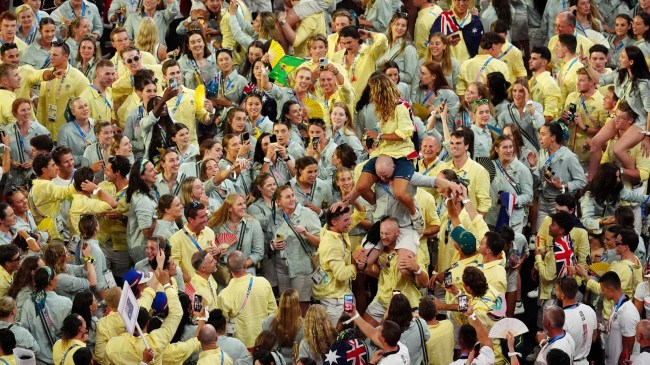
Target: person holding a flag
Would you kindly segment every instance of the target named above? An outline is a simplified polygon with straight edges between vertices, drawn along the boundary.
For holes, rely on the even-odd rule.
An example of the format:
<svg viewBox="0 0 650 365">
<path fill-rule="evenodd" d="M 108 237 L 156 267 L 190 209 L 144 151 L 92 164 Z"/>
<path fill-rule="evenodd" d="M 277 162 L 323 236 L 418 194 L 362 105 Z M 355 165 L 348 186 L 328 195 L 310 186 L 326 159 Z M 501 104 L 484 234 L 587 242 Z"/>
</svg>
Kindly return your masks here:
<svg viewBox="0 0 650 365">
<path fill-rule="evenodd" d="M 451 48 L 452 56 L 461 64 L 478 54 L 480 41 L 484 32 L 483 26 L 479 16 L 473 14 L 469 11 L 470 7 L 474 2 L 471 0 L 453 0 L 451 10 L 442 12 L 438 18 L 434 21 L 430 31 L 430 36 L 438 32 L 450 37 Z"/>
<path fill-rule="evenodd" d="M 526 216 L 525 207 L 531 204 L 533 199 L 533 181 L 531 171 L 515 157 L 513 141 L 509 136 L 500 136 L 495 141 L 490 154 L 490 158 L 495 168 L 494 177 L 490 185 L 490 196 L 497 197 L 498 204 L 491 206 L 486 215 L 486 222 L 499 228 L 508 224 L 516 232 L 521 233 L 523 228 L 526 224 Z"/>
</svg>

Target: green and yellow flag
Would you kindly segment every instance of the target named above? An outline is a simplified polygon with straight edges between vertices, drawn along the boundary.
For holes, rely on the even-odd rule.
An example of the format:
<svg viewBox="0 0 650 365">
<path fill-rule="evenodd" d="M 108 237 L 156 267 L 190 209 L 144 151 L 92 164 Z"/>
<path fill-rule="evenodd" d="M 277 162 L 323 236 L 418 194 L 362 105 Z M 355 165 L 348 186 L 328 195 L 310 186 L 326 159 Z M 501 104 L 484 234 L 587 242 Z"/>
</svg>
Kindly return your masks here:
<svg viewBox="0 0 650 365">
<path fill-rule="evenodd" d="M 288 79 L 288 75 L 295 69 L 306 61 L 305 59 L 288 55 L 284 55 L 277 63 L 273 68 L 267 77 L 274 79 L 276 83 L 286 86 Z"/>
</svg>

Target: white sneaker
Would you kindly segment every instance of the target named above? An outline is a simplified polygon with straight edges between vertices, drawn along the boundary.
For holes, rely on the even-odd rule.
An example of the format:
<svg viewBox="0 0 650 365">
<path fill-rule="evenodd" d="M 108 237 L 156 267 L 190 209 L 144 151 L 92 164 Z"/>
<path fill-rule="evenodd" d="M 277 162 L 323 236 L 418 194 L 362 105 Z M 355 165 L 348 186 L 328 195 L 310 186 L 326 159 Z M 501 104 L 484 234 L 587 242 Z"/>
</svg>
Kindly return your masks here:
<svg viewBox="0 0 650 365">
<path fill-rule="evenodd" d="M 415 214 L 411 216 L 412 225 L 414 230 L 420 235 L 423 233 L 425 224 L 422 214 L 418 206 L 416 204 L 416 212 Z"/>
<path fill-rule="evenodd" d="M 525 313 L 525 310 L 522 302 L 518 301 L 516 304 L 514 313 L 515 315 L 519 315 Z"/>
<path fill-rule="evenodd" d="M 534 299 L 538 298 L 539 294 L 539 288 L 536 289 L 527 293 L 527 296 L 532 299 Z"/>
</svg>

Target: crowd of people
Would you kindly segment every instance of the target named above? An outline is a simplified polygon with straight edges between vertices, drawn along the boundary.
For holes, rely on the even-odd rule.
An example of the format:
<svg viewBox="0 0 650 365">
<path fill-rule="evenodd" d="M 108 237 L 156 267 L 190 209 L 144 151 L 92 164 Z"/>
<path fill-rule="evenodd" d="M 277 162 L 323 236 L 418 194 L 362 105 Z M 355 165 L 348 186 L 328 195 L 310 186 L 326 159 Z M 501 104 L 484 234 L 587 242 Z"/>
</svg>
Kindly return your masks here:
<svg viewBox="0 0 650 365">
<path fill-rule="evenodd" d="M 650 364 L 650 256 L 647 252 L 650 158 L 650 0 L 487 0 L 365 0 L 357 1 L 161 0 L 94 2 L 86 0 L 14 0 L 0 16 L 0 152 L 2 156 L 0 218 L 0 360 L 1 364 L 102 365 L 160 364 L 285 365 L 607 364 Z"/>
</svg>

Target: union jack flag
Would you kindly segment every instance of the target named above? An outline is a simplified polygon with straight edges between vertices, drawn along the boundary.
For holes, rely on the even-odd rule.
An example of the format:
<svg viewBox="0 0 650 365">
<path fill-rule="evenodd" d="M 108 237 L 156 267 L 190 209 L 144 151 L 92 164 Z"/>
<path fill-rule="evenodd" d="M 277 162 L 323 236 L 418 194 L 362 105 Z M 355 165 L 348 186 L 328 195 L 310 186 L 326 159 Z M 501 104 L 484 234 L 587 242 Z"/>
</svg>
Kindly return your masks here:
<svg viewBox="0 0 650 365">
<path fill-rule="evenodd" d="M 453 11 L 444 11 L 440 14 L 441 22 L 441 32 L 445 35 L 450 35 L 456 32 L 460 29 L 456 23 L 453 18 Z"/>
<path fill-rule="evenodd" d="M 570 235 L 565 235 L 561 239 L 554 241 L 553 248 L 556 264 L 556 272 L 558 278 L 563 277 L 568 275 L 568 267 L 573 265 L 574 257 L 574 253 L 573 244 Z"/>
<path fill-rule="evenodd" d="M 364 365 L 369 362 L 368 353 L 366 346 L 363 342 L 357 339 L 352 339 L 350 340 L 339 340 L 334 343 L 327 354 L 326 353 L 324 364 L 327 365 Z"/>
</svg>

